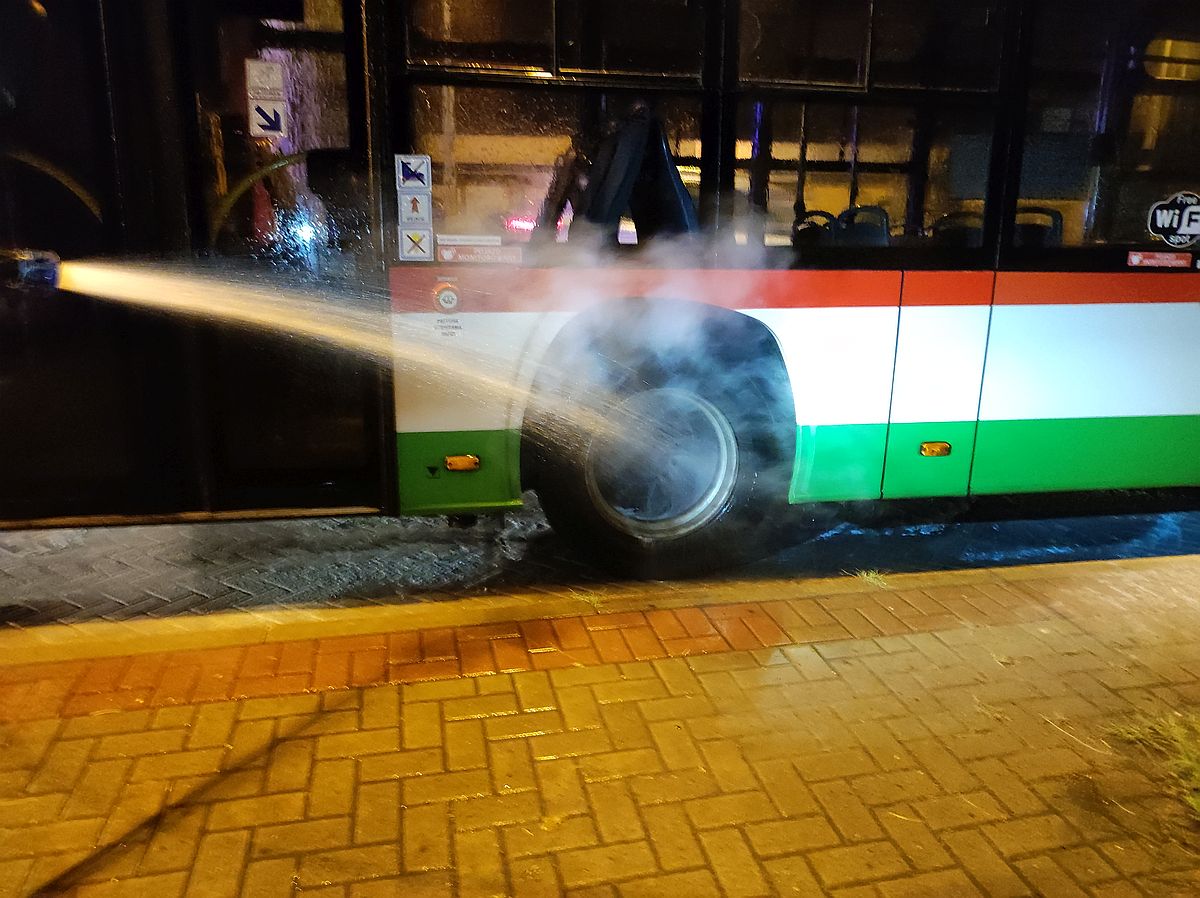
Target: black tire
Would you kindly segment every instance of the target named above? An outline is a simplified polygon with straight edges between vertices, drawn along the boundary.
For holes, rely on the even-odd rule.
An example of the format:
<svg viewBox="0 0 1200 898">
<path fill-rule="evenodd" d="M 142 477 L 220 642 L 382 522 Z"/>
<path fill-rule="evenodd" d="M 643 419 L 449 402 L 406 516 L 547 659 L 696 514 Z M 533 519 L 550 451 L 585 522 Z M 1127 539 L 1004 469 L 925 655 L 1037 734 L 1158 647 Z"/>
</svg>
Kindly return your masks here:
<svg viewBox="0 0 1200 898">
<path fill-rule="evenodd" d="M 688 303 L 625 304 L 604 326 L 582 325 L 559 340 L 535 386 L 534 420 L 527 420 L 526 446 L 534 462 L 537 493 L 551 525 L 594 560 L 622 576 L 668 578 L 706 572 L 761 557 L 772 549 L 777 512 L 785 507 L 795 452 L 796 428 L 791 391 L 778 346 L 767 328 L 752 319 Z M 659 333 L 653 345 L 630 343 L 629 335 Z M 669 337 L 654 325 L 665 313 L 672 326 Z"/>
</svg>

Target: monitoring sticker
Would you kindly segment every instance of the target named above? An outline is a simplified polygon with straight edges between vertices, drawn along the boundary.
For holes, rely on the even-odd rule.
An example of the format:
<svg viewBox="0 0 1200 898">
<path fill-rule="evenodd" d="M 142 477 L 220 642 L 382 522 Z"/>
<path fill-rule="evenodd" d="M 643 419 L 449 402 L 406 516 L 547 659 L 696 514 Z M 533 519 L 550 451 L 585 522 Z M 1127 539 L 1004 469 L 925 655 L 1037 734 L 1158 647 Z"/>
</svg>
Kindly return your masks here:
<svg viewBox="0 0 1200 898">
<path fill-rule="evenodd" d="M 1191 246 L 1200 240 L 1200 195 L 1189 191 L 1177 193 L 1165 200 L 1155 203 L 1149 211 L 1147 225 L 1149 232 L 1172 247 L 1183 248 Z"/>
</svg>

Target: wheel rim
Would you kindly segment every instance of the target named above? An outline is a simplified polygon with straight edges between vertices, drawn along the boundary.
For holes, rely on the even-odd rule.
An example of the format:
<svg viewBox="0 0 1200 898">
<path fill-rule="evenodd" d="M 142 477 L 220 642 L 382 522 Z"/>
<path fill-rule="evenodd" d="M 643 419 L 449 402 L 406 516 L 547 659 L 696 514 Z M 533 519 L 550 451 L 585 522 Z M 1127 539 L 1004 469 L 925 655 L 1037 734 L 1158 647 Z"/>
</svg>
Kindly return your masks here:
<svg viewBox="0 0 1200 898">
<path fill-rule="evenodd" d="M 709 401 L 681 389 L 661 388 L 641 392 L 621 402 L 604 416 L 613 425 L 589 444 L 585 459 L 586 487 L 594 505 L 609 522 L 621 530 L 639 538 L 663 540 L 677 538 L 704 526 L 722 511 L 732 493 L 737 473 L 737 441 L 728 418 Z"/>
</svg>

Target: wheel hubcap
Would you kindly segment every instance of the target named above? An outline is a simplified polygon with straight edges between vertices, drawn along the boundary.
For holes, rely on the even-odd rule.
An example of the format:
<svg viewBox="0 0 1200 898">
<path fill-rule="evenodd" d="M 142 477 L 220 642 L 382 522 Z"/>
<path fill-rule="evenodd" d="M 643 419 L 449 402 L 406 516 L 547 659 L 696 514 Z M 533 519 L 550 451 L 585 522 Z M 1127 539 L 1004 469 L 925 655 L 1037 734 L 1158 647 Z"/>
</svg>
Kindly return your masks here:
<svg viewBox="0 0 1200 898">
<path fill-rule="evenodd" d="M 611 427 L 592 441 L 585 459 L 587 488 L 595 506 L 612 523 L 629 534 L 646 539 L 671 539 L 701 528 L 722 510 L 732 493 L 737 472 L 737 442 L 730 422 L 712 403 L 685 390 L 662 388 L 641 392 L 621 402 L 606 415 Z"/>
</svg>

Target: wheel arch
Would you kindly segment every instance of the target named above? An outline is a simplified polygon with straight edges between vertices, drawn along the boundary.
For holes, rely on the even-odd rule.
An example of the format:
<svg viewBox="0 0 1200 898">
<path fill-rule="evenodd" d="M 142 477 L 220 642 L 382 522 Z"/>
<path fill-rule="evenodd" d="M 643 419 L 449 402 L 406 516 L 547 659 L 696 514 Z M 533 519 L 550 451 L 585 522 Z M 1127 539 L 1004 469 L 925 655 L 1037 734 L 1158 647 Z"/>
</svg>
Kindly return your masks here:
<svg viewBox="0 0 1200 898">
<path fill-rule="evenodd" d="M 712 364 L 735 370 L 733 376 L 765 378 L 778 388 L 781 400 L 785 401 L 794 423 L 794 397 L 790 376 L 778 337 L 766 323 L 742 312 L 691 300 L 677 299 L 652 299 L 633 297 L 599 303 L 568 319 L 557 328 L 525 379 L 530 388 L 520 421 L 520 476 L 523 489 L 536 488 L 539 448 L 535 433 L 539 402 L 568 368 L 586 362 L 589 353 L 602 353 L 608 359 L 633 365 L 649 357 L 658 357 L 669 365 L 674 360 L 703 355 Z"/>
</svg>

